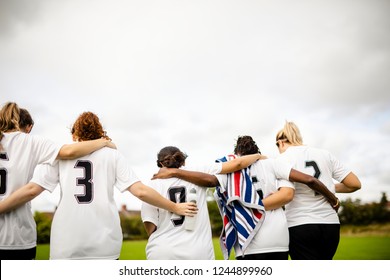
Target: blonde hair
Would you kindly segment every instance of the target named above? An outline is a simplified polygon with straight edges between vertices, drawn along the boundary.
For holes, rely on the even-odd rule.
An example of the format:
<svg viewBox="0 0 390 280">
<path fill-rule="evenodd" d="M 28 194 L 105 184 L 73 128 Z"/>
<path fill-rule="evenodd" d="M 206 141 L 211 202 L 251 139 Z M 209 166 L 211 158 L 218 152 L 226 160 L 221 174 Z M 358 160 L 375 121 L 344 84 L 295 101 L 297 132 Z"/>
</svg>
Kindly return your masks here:
<svg viewBox="0 0 390 280">
<path fill-rule="evenodd" d="M 276 141 L 281 140 L 288 142 L 293 145 L 303 145 L 303 140 L 299 129 L 295 123 L 286 121 L 285 125 L 284 126 L 276 135 Z"/>
<path fill-rule="evenodd" d="M 2 108 L 0 111 L 0 141 L 1 141 L 3 137 L 3 133 L 8 131 L 15 130 L 20 130 L 19 126 L 20 114 L 20 109 L 18 105 L 16 103 L 12 102 L 7 102 Z M 0 150 L 2 150 L 2 147 L 0 143 Z"/>
</svg>

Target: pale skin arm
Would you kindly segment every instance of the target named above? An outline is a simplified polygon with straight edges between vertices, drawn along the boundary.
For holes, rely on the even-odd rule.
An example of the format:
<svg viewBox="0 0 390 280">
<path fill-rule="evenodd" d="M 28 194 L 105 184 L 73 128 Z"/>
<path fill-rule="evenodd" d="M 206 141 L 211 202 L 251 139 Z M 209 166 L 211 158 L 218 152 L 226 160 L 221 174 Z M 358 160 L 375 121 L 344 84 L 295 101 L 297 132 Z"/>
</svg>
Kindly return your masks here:
<svg viewBox="0 0 390 280">
<path fill-rule="evenodd" d="M 174 213 L 178 215 L 185 216 L 192 216 L 197 213 L 197 209 L 196 204 L 191 202 L 181 203 L 175 203 L 161 196 L 158 192 L 151 188 L 143 184 L 143 183 L 139 181 L 129 186 L 128 191 L 141 200 L 156 207 L 161 208 Z"/>
<path fill-rule="evenodd" d="M 100 138 L 102 139 L 98 139 L 87 141 L 78 142 L 70 144 L 66 144 L 62 146 L 57 156 L 57 159 L 67 160 L 68 159 L 73 159 L 81 157 L 89 154 L 104 147 L 108 147 L 116 149 L 116 148 L 115 144 L 111 142 L 111 140 Z"/>
<path fill-rule="evenodd" d="M 0 202 L 0 214 L 3 214 L 11 211 L 30 201 L 44 191 L 44 188 L 37 184 L 30 182 L 11 194 L 10 196 Z"/>
<path fill-rule="evenodd" d="M 225 162 L 222 163 L 222 169 L 220 173 L 221 174 L 226 174 L 234 172 L 245 168 L 249 166 L 258 160 L 265 159 L 267 159 L 267 157 L 260 154 L 250 154 L 252 155 L 247 155 L 239 157 L 233 160 Z"/>
<path fill-rule="evenodd" d="M 285 205 L 291 201 L 293 199 L 295 191 L 293 188 L 285 187 L 281 186 L 278 191 L 268 196 L 262 200 L 264 207 L 266 211 L 277 209 Z"/>
<path fill-rule="evenodd" d="M 336 193 L 351 193 L 361 189 L 361 183 L 357 176 L 353 173 L 352 172 L 348 174 L 341 183 L 339 183 L 335 184 Z"/>
</svg>

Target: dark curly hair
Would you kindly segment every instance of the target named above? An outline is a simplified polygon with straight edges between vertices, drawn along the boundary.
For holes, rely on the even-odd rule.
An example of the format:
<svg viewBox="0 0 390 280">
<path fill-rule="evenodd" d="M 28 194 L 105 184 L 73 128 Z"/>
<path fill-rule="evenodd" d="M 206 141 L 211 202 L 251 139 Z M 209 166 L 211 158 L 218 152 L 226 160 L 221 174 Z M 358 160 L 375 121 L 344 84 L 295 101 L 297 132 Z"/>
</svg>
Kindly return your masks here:
<svg viewBox="0 0 390 280">
<path fill-rule="evenodd" d="M 106 135 L 106 131 L 104 131 L 99 119 L 97 115 L 91 112 L 83 112 L 77 119 L 73 125 L 71 131 L 72 135 L 76 137 L 79 141 L 96 140 L 94 139 L 104 138 L 108 139 L 110 138 Z"/>
<path fill-rule="evenodd" d="M 171 146 L 167 146 L 160 150 L 160 151 L 157 156 L 157 166 L 159 167 L 178 168 L 184 165 L 187 155 L 181 151 L 177 147 Z"/>
<path fill-rule="evenodd" d="M 236 142 L 236 144 L 234 150 L 234 154 L 243 156 L 246 155 L 254 154 L 258 153 L 261 154 L 260 150 L 257 145 L 256 143 L 251 136 L 239 136 Z"/>
</svg>

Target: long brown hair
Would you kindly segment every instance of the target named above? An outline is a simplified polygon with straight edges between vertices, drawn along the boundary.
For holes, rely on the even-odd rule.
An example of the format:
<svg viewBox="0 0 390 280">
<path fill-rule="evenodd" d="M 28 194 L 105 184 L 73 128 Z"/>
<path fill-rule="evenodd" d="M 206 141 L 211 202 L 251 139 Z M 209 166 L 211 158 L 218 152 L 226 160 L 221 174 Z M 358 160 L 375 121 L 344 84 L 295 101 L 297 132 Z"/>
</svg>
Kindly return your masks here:
<svg viewBox="0 0 390 280">
<path fill-rule="evenodd" d="M 18 105 L 16 103 L 12 102 L 7 102 L 2 108 L 0 111 L 0 141 L 2 140 L 4 132 L 16 130 L 16 131 L 20 130 L 19 127 L 20 113 L 20 109 Z M 0 146 L 0 150 L 2 150 L 3 149 L 1 143 Z"/>
</svg>

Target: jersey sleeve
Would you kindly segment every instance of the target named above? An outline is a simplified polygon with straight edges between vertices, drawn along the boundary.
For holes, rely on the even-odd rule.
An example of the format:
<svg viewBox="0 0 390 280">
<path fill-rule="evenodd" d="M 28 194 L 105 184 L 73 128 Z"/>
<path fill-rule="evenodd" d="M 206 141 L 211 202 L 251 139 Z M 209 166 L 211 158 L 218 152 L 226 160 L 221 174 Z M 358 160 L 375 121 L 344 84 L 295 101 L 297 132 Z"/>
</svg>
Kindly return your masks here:
<svg viewBox="0 0 390 280">
<path fill-rule="evenodd" d="M 34 151 L 38 156 L 38 163 L 41 164 L 53 164 L 57 157 L 61 148 L 61 146 L 56 144 L 50 140 L 46 139 L 36 136 L 32 136 L 32 138 L 34 142 L 35 151 Z"/>
<path fill-rule="evenodd" d="M 345 178 L 351 171 L 351 170 L 346 168 L 336 157 L 331 154 L 329 154 L 331 164 L 332 168 L 332 178 L 340 182 L 345 179 Z"/>
<path fill-rule="evenodd" d="M 118 153 L 117 161 L 116 176 L 116 180 L 115 187 L 121 192 L 123 192 L 127 190 L 130 186 L 139 181 L 141 181 L 139 179 L 131 168 L 126 161 L 126 159 L 122 155 Z"/>
<path fill-rule="evenodd" d="M 35 168 L 33 177 L 31 181 L 29 181 L 39 185 L 50 192 L 53 192 L 54 190 L 57 186 L 59 182 L 59 165 L 58 161 L 54 161 L 54 165 L 46 164 L 41 164 L 39 165 Z"/>
<path fill-rule="evenodd" d="M 291 182 L 289 180 L 290 173 L 292 168 L 292 164 L 282 158 L 278 158 L 274 160 L 273 159 L 273 164 L 272 164 L 276 178 L 277 178 L 277 188 L 283 187 L 287 187 L 294 188 L 294 184 Z"/>
<path fill-rule="evenodd" d="M 217 178 L 222 192 L 224 192 L 227 185 L 228 178 L 228 174 L 220 174 L 216 175 Z"/>
<path fill-rule="evenodd" d="M 210 174 L 215 175 L 220 173 L 222 169 L 222 162 L 215 162 L 215 163 L 208 165 L 210 166 L 205 166 L 203 171 L 202 172 Z"/>
</svg>

